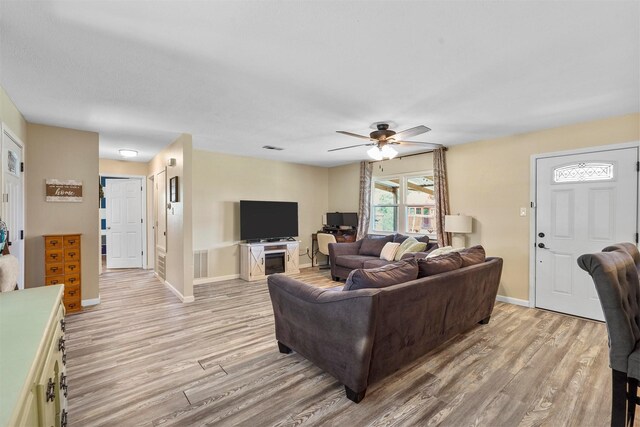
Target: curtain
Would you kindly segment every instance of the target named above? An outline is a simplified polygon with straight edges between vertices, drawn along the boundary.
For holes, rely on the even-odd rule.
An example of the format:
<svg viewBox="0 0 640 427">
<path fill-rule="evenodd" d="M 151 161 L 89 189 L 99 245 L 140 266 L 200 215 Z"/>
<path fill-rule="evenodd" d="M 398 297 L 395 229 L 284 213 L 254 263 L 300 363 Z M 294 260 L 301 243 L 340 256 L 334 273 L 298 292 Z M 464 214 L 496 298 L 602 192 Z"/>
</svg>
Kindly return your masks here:
<svg viewBox="0 0 640 427">
<path fill-rule="evenodd" d="M 368 232 L 370 220 L 371 198 L 371 193 L 372 173 L 373 165 L 367 161 L 362 161 L 360 164 L 360 182 L 359 197 L 358 220 L 357 234 L 356 239 L 362 239 Z"/>
<path fill-rule="evenodd" d="M 445 215 L 449 215 L 449 208 L 448 189 L 446 173 L 445 149 L 442 147 L 433 151 L 433 162 L 434 188 L 436 207 L 436 223 L 438 243 L 440 247 L 451 245 L 451 234 L 444 231 L 445 221 Z"/>
</svg>

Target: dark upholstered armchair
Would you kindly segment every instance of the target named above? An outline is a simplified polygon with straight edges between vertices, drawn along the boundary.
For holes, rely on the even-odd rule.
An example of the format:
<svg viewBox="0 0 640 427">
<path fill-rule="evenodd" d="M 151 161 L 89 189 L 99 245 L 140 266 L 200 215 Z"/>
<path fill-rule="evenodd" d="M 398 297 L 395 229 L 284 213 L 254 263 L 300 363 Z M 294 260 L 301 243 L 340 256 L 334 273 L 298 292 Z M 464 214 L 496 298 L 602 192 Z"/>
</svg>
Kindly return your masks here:
<svg viewBox="0 0 640 427">
<path fill-rule="evenodd" d="M 640 379 L 640 253 L 633 243 L 622 243 L 605 248 L 601 253 L 581 255 L 578 260 L 579 266 L 590 274 L 595 284 L 605 317 L 609 337 L 610 357 L 610 366 L 612 370 L 612 407 L 611 426 L 633 426 L 636 406 L 640 401 L 637 396 L 638 383 Z"/>
</svg>

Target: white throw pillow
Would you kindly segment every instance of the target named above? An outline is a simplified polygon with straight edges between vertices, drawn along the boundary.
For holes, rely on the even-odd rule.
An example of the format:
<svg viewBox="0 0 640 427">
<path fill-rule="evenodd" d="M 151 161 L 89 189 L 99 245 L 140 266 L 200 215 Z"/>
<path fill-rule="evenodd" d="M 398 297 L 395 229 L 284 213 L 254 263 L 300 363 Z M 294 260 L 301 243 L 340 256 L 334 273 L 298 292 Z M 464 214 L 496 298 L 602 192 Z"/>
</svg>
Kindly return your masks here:
<svg viewBox="0 0 640 427">
<path fill-rule="evenodd" d="M 393 261 L 396 253 L 400 245 L 400 243 L 387 242 L 383 248 L 380 254 L 380 259 L 383 259 L 387 261 Z"/>
<path fill-rule="evenodd" d="M 432 251 L 428 254 L 426 258 L 431 258 L 452 252 L 458 251 L 461 249 L 455 249 L 451 246 L 444 246 L 446 247 L 437 248 Z"/>
</svg>

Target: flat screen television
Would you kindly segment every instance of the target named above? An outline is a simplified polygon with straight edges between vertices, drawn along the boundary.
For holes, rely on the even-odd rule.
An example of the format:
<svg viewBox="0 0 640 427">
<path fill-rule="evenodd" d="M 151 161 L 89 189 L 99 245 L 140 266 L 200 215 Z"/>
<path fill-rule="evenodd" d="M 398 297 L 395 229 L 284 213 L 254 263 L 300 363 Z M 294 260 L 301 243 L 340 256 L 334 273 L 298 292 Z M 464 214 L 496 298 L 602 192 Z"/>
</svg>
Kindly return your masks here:
<svg viewBox="0 0 640 427">
<path fill-rule="evenodd" d="M 343 220 L 341 225 L 355 227 L 359 226 L 358 225 L 358 220 L 357 213 L 342 213 L 342 218 Z"/>
<path fill-rule="evenodd" d="M 240 200 L 240 236 L 241 240 L 273 240 L 298 236 L 298 202 L 258 201 Z"/>
</svg>

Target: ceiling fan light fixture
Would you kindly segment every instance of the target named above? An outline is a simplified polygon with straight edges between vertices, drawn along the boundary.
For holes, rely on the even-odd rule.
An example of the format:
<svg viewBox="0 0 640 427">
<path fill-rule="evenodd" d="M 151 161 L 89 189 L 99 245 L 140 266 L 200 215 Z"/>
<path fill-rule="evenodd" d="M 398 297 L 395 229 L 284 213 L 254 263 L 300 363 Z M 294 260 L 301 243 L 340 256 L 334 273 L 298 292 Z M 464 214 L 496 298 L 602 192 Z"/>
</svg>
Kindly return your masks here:
<svg viewBox="0 0 640 427">
<path fill-rule="evenodd" d="M 372 159 L 377 160 L 379 161 L 383 159 L 383 155 L 381 150 L 376 146 L 373 146 L 372 148 L 367 151 L 367 153 Z"/>
<path fill-rule="evenodd" d="M 385 157 L 389 159 L 391 159 L 395 158 L 398 154 L 398 153 L 394 148 L 387 144 L 385 144 L 380 150 L 381 153 L 383 157 Z"/>
</svg>

